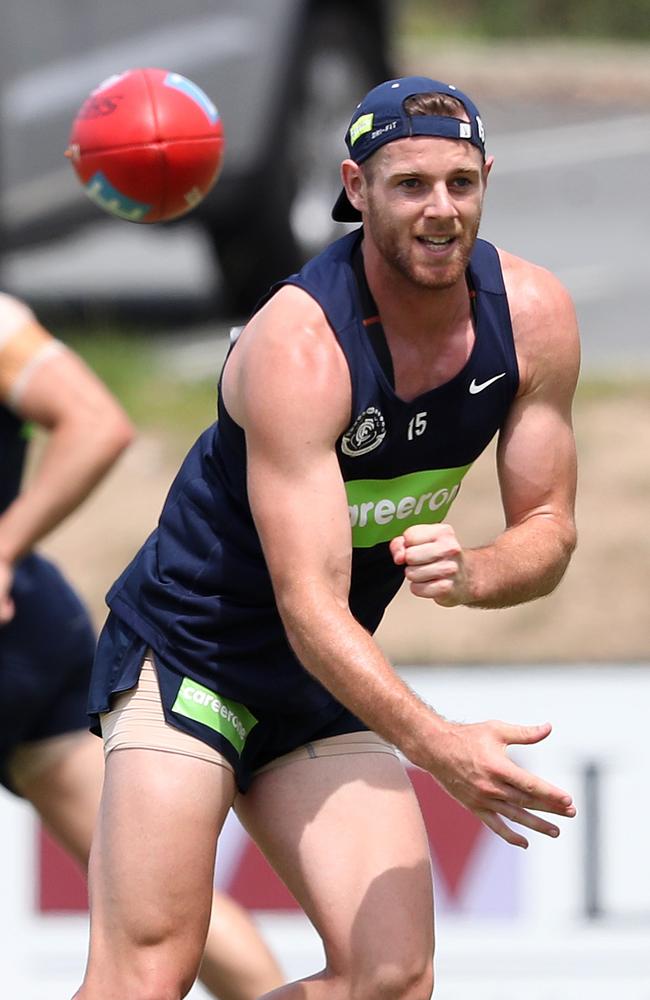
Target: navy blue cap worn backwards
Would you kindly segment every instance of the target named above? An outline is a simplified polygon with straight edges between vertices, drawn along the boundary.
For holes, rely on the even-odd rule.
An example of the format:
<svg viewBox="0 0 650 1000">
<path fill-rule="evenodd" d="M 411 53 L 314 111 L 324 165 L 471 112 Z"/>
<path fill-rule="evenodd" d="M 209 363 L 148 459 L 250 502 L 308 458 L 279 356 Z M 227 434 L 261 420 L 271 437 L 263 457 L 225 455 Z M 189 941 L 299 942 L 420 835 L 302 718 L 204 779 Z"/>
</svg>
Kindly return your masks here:
<svg viewBox="0 0 650 1000">
<path fill-rule="evenodd" d="M 385 143 L 414 136 L 429 136 L 465 140 L 477 147 L 485 160 L 485 131 L 477 108 L 468 97 L 454 86 L 425 77 L 413 76 L 384 82 L 370 91 L 356 108 L 345 138 L 350 158 L 360 165 Z M 419 115 L 409 116 L 404 109 L 404 103 L 407 98 L 417 94 L 430 92 L 449 95 L 460 101 L 466 110 L 469 121 L 447 116 Z M 360 221 L 361 214 L 352 206 L 343 190 L 335 203 L 332 213 L 333 220 L 344 222 Z"/>
</svg>

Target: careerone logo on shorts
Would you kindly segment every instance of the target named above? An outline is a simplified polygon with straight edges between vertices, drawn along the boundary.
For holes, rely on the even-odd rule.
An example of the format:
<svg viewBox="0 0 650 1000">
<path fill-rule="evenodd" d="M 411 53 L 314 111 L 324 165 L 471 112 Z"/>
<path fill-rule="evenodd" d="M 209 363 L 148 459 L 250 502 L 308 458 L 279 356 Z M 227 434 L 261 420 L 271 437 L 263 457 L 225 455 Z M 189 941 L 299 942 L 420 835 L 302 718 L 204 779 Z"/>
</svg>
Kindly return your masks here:
<svg viewBox="0 0 650 1000">
<path fill-rule="evenodd" d="M 358 480 L 345 482 L 352 530 L 353 548 L 368 548 L 380 543 L 389 541 L 409 526 L 422 523 L 438 523 L 444 519 L 460 488 L 461 482 L 471 464 L 456 468 L 422 471 L 386 480 Z"/>
<path fill-rule="evenodd" d="M 175 713 L 203 724 L 224 736 L 241 755 L 248 735 L 258 721 L 244 705 L 219 695 L 188 677 L 184 677 L 172 709 Z"/>
</svg>

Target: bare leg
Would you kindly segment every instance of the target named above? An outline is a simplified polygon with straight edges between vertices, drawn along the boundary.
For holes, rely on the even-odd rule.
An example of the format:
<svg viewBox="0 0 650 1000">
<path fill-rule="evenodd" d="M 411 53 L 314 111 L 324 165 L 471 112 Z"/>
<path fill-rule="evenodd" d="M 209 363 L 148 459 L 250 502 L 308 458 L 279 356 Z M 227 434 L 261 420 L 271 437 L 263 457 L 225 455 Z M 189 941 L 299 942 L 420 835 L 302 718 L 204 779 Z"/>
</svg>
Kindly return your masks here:
<svg viewBox="0 0 650 1000">
<path fill-rule="evenodd" d="M 34 807 L 49 830 L 63 847 L 86 869 L 101 796 L 104 768 L 102 741 L 84 730 L 22 746 L 13 757 L 12 778 L 17 789 Z M 208 990 L 222 1000 L 253 1000 L 284 982 L 280 969 L 246 911 L 223 894 L 215 894 L 203 961 L 199 977 Z"/>
<path fill-rule="evenodd" d="M 104 769 L 102 741 L 85 730 L 75 732 L 19 747 L 11 762 L 11 773 L 16 788 L 34 807 L 47 827 L 66 850 L 86 869 L 92 837 L 100 801 Z"/>
<path fill-rule="evenodd" d="M 284 1000 L 429 1000 L 432 991 L 433 905 L 428 842 L 414 792 L 400 762 L 393 755 L 367 754 L 299 760 L 257 776 L 250 791 L 236 800 L 237 813 L 307 913 L 323 940 L 327 963 L 325 969 L 309 979 L 277 989 L 267 996 Z"/>
<path fill-rule="evenodd" d="M 90 861 L 91 941 L 86 977 L 77 997 L 82 1000 L 179 1000 L 189 991 L 199 968 L 210 917 L 216 840 L 234 795 L 234 780 L 230 770 L 193 757 L 153 750 L 127 749 L 112 752 L 107 759 L 104 792 Z"/>
<path fill-rule="evenodd" d="M 260 936 L 252 920 L 244 909 L 228 897 L 216 892 L 213 899 L 211 919 L 200 975 L 201 982 L 220 1000 L 254 1000 L 282 984 L 284 977 L 276 961 Z"/>
</svg>

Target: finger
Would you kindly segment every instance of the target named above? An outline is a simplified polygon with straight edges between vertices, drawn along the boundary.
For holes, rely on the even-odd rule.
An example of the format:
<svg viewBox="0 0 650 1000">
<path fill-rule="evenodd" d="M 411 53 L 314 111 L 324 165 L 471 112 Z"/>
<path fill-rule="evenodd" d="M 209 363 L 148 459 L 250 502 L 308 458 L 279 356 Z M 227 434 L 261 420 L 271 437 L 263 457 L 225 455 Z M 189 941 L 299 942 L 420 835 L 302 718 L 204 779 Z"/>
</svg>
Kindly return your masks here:
<svg viewBox="0 0 650 1000">
<path fill-rule="evenodd" d="M 495 811 L 510 820 L 537 832 L 556 839 L 560 833 L 560 829 L 554 824 L 549 822 L 542 817 L 536 815 L 524 809 L 505 803 L 494 803 L 494 807 Z"/>
<path fill-rule="evenodd" d="M 506 792 L 504 800 L 521 807 L 571 817 L 575 816 L 576 810 L 571 796 L 565 791 L 519 768 L 515 768 L 514 772 L 504 774 L 503 777 L 510 787 L 506 787 Z"/>
<path fill-rule="evenodd" d="M 389 547 L 394 563 L 397 565 L 403 565 L 406 560 L 406 550 L 405 541 L 403 536 L 398 536 L 389 542 Z"/>
<path fill-rule="evenodd" d="M 484 794 L 493 799 L 519 807 L 571 817 L 577 813 L 571 795 L 567 792 L 519 766 L 505 755 L 497 770 L 492 771 L 490 788 L 484 788 Z"/>
<path fill-rule="evenodd" d="M 441 560 L 455 559 L 461 552 L 461 547 L 455 538 L 442 538 L 437 541 L 424 544 L 406 546 L 406 561 L 409 566 L 420 566 L 435 563 Z"/>
<path fill-rule="evenodd" d="M 500 734 L 508 745 L 516 744 L 519 745 L 529 745 L 539 743 L 550 734 L 552 730 L 552 725 L 548 721 L 542 724 L 532 725 L 514 725 L 506 723 L 497 723 L 500 729 Z"/>
<path fill-rule="evenodd" d="M 564 790 L 512 764 L 512 768 L 505 768 L 501 776 L 506 785 L 507 792 L 506 797 L 508 801 L 512 801 L 521 806 L 564 814 L 569 814 L 568 810 L 573 810 L 572 816 L 575 812 L 572 797 Z"/>
<path fill-rule="evenodd" d="M 461 602 L 455 595 L 455 584 L 453 580 L 446 579 L 444 580 L 431 581 L 427 583 L 409 583 L 411 592 L 414 596 L 433 600 L 442 606 L 453 606 Z"/>
<path fill-rule="evenodd" d="M 427 543 L 434 541 L 439 535 L 442 528 L 442 524 L 420 524 L 416 525 L 412 525 L 405 529 L 404 534 L 404 538 L 406 546 L 414 546 Z"/>
<path fill-rule="evenodd" d="M 444 523 L 437 523 L 435 524 L 426 524 L 412 525 L 405 529 L 404 534 L 405 543 L 407 547 L 436 542 L 442 538 L 455 538 L 455 533 L 451 525 Z"/>
<path fill-rule="evenodd" d="M 505 823 L 497 813 L 485 810 L 487 811 L 477 811 L 478 818 L 490 829 L 509 844 L 525 849 L 529 847 L 529 842 L 524 836 L 513 830 Z"/>
<path fill-rule="evenodd" d="M 429 562 L 425 565 L 414 565 L 409 562 L 409 553 L 407 549 L 407 566 L 405 570 L 405 576 L 411 583 L 425 583 L 445 579 L 452 579 L 458 574 L 459 568 L 458 563 L 453 560 L 441 559 L 434 562 Z"/>
</svg>

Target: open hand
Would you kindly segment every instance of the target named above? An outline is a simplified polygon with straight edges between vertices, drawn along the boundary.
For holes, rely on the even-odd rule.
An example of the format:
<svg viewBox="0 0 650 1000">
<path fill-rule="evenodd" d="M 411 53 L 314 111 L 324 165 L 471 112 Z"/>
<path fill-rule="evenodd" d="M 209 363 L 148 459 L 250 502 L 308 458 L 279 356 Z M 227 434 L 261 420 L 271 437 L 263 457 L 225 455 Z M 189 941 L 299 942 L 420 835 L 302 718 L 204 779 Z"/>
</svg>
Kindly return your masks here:
<svg viewBox="0 0 650 1000">
<path fill-rule="evenodd" d="M 570 795 L 515 764 L 506 754 L 506 747 L 515 744 L 535 744 L 547 737 L 551 731 L 550 723 L 531 726 L 511 725 L 497 720 L 474 724 L 447 723 L 447 728 L 440 735 L 434 750 L 435 762 L 427 768 L 448 793 L 476 815 L 490 829 L 512 845 L 527 848 L 528 840 L 505 823 L 504 818 L 550 837 L 558 837 L 560 829 L 535 813 L 539 811 L 572 818 L 576 812 Z"/>
</svg>

